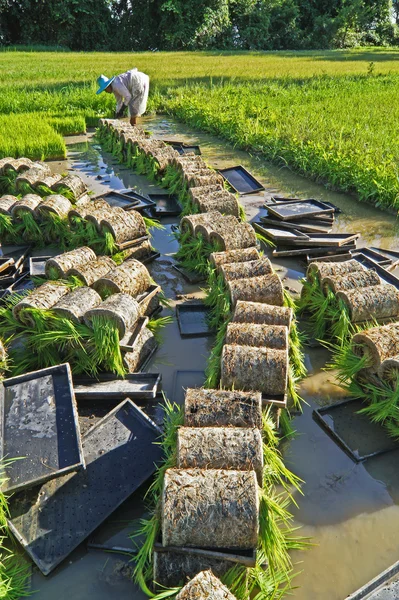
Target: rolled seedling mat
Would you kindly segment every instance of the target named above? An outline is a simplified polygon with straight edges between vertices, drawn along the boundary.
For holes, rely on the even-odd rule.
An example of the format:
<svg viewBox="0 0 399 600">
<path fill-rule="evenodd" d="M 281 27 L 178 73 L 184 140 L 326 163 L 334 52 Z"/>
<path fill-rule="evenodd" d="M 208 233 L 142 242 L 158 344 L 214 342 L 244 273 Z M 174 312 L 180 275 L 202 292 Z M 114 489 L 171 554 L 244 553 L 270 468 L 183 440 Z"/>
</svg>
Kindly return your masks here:
<svg viewBox="0 0 399 600">
<path fill-rule="evenodd" d="M 162 497 L 162 545 L 167 546 L 184 546 L 204 548 L 232 548 L 249 549 L 257 547 L 259 524 L 259 500 L 257 479 L 254 471 L 179 469 L 168 469 L 165 473 Z"/>
<path fill-rule="evenodd" d="M 218 211 L 225 215 L 232 215 L 239 219 L 240 210 L 238 201 L 235 196 L 227 192 L 221 191 L 216 197 L 216 194 L 209 198 L 204 197 L 199 199 L 197 203 L 198 208 L 200 213 L 204 213 L 214 211 Z"/>
<path fill-rule="evenodd" d="M 335 262 L 313 262 L 307 267 L 306 278 L 310 281 L 316 280 L 320 282 L 327 277 L 332 277 L 365 270 L 363 266 L 355 259 L 350 259 L 352 260 L 337 263 Z"/>
<path fill-rule="evenodd" d="M 227 327 L 225 342 L 227 344 L 237 344 L 241 346 L 248 346 L 269 348 L 283 350 L 288 349 L 288 327 L 279 325 L 271 325 L 248 323 L 229 323 Z"/>
<path fill-rule="evenodd" d="M 235 280 L 228 282 L 227 285 L 233 306 L 240 300 L 258 302 L 279 306 L 283 306 L 284 302 L 284 296 L 282 282 L 276 273 L 261 276 Z"/>
<path fill-rule="evenodd" d="M 210 235 L 210 241 L 217 245 L 226 251 L 243 248 L 256 247 L 257 243 L 255 231 L 249 223 L 239 223 L 233 228 L 227 229 L 223 231 L 216 231 Z"/>
<path fill-rule="evenodd" d="M 220 267 L 225 264 L 242 262 L 258 260 L 260 257 L 259 253 L 256 247 L 249 247 L 251 248 L 238 249 L 227 251 L 212 253 L 209 258 L 211 265 L 215 268 L 219 270 Z"/>
<path fill-rule="evenodd" d="M 205 186 L 198 188 L 190 188 L 188 192 L 190 198 L 193 204 L 197 204 L 199 200 L 207 197 L 212 194 L 217 192 L 224 191 L 222 185 L 216 184 L 215 185 Z"/>
<path fill-rule="evenodd" d="M 33 166 L 21 174 L 17 177 L 15 182 L 17 191 L 23 184 L 27 184 L 33 187 L 37 181 L 41 180 L 43 177 L 51 174 L 51 169 L 46 165 L 42 163 L 35 163 Z"/>
<path fill-rule="evenodd" d="M 93 223 L 98 231 L 101 232 L 101 222 L 105 219 L 112 221 L 119 221 L 123 218 L 121 212 L 125 212 L 119 207 L 111 207 L 108 203 L 107 206 L 103 208 L 98 208 L 92 211 L 87 212 L 85 219 L 88 221 Z"/>
<path fill-rule="evenodd" d="M 293 317 L 293 311 L 291 308 L 280 306 L 275 306 L 258 302 L 251 302 L 239 300 L 236 304 L 232 319 L 232 323 L 240 323 L 274 325 L 278 325 L 285 326 L 290 329 Z"/>
<path fill-rule="evenodd" d="M 210 225 L 214 222 L 222 217 L 221 213 L 216 211 L 209 213 L 204 213 L 186 216 L 182 218 L 180 224 L 180 228 L 181 232 L 189 231 L 193 236 L 196 234 L 196 230 L 197 226 L 202 225 Z"/>
<path fill-rule="evenodd" d="M 226 282 L 239 279 L 243 279 L 271 274 L 273 270 L 270 260 L 266 257 L 262 257 L 256 260 L 251 261 L 232 263 L 228 263 L 220 266 L 220 271 Z"/>
<path fill-rule="evenodd" d="M 14 160 L 12 164 L 12 168 L 15 172 L 21 173 L 31 168 L 34 164 L 30 159 L 25 157 L 20 157 L 22 158 L 16 159 Z"/>
<path fill-rule="evenodd" d="M 82 322 L 84 316 L 87 311 L 100 305 L 102 300 L 98 293 L 90 287 L 81 287 L 76 289 L 64 296 L 53 306 L 52 310 L 58 315 L 75 322 Z"/>
<path fill-rule="evenodd" d="M 121 209 L 123 214 L 110 213 L 101 220 L 101 228 L 106 229 L 110 231 L 116 243 L 119 244 L 145 236 L 147 233 L 145 222 L 142 216 L 139 212 L 133 210 L 128 212 Z"/>
<path fill-rule="evenodd" d="M 327 294 L 330 290 L 335 294 L 340 291 L 344 291 L 348 290 L 377 285 L 381 283 L 380 278 L 376 272 L 372 270 L 365 270 L 363 271 L 357 271 L 343 275 L 339 275 L 324 277 L 321 281 L 321 285 L 324 293 Z"/>
<path fill-rule="evenodd" d="M 190 175 L 186 178 L 188 187 L 198 187 L 218 184 L 223 186 L 224 181 L 221 175 L 220 175 L 215 172 L 211 172 L 211 170 L 209 174 L 202 174 L 202 170 L 199 175 L 195 174 Z"/>
<path fill-rule="evenodd" d="M 262 437 L 259 429 L 255 429 L 235 427 L 179 427 L 177 438 L 177 467 L 181 469 L 197 468 L 202 469 L 216 469 L 250 471 L 255 471 L 259 485 L 262 486 L 263 461 L 263 446 Z"/>
<path fill-rule="evenodd" d="M 289 365 L 288 350 L 232 345 L 224 344 L 221 360 L 221 386 L 224 388 L 241 390 L 245 391 L 256 390 L 268 395 L 279 396 L 285 396 L 287 386 Z"/>
<path fill-rule="evenodd" d="M 390 284 L 383 284 L 379 285 L 352 290 L 342 291 L 337 293 L 336 298 L 344 303 L 348 310 L 350 317 L 352 323 L 358 323 L 372 320 L 373 319 L 377 320 L 389 318 L 394 318 L 399 316 L 399 292 L 397 288 Z"/>
<path fill-rule="evenodd" d="M 396 384 L 398 380 L 399 374 L 399 353 L 398 355 L 385 359 L 382 363 L 378 372 L 378 375 L 382 381 Z"/>
<path fill-rule="evenodd" d="M 20 199 L 11 209 L 11 213 L 14 218 L 18 220 L 20 214 L 24 212 L 28 212 L 34 216 L 35 210 L 42 200 L 41 196 L 34 194 L 27 194 Z"/>
<path fill-rule="evenodd" d="M 70 174 L 53 184 L 52 189 L 56 192 L 67 189 L 73 196 L 75 200 L 79 199 L 82 195 L 86 193 L 87 187 L 83 180 L 79 176 L 75 174 Z"/>
<path fill-rule="evenodd" d="M 70 290 L 68 286 L 55 282 L 46 282 L 32 291 L 28 296 L 24 298 L 13 307 L 12 312 L 15 319 L 22 323 L 32 325 L 34 324 L 29 315 L 22 312 L 26 309 L 34 309 L 49 310 L 64 296 L 69 293 Z"/>
<path fill-rule="evenodd" d="M 55 214 L 62 219 L 66 219 L 70 210 L 72 206 L 71 202 L 68 199 L 61 195 L 50 195 L 45 198 L 35 209 L 35 214 L 40 217 L 45 215 L 47 213 L 51 213 Z"/>
<path fill-rule="evenodd" d="M 71 268 L 66 272 L 66 276 L 69 277 L 74 276 L 78 278 L 83 282 L 85 286 L 90 286 L 113 269 L 116 267 L 115 262 L 110 257 L 104 256 L 100 256 L 94 260 L 90 260 L 84 265 Z"/>
<path fill-rule="evenodd" d="M 124 254 L 125 260 L 130 259 L 128 258 L 133 258 L 137 260 L 141 260 L 147 258 L 152 252 L 152 246 L 150 240 L 146 240 L 137 246 L 134 246 L 125 250 L 124 249 Z"/>
<path fill-rule="evenodd" d="M 18 202 L 18 198 L 16 196 L 10 195 L 5 195 L 0 198 L 0 214 L 9 215 L 11 215 L 11 211 L 14 205 Z"/>
<path fill-rule="evenodd" d="M 35 182 L 34 187 L 36 189 L 41 186 L 51 189 L 52 189 L 53 184 L 54 185 L 62 179 L 61 175 L 56 173 L 52 173 L 49 175 L 44 175 Z"/>
<path fill-rule="evenodd" d="M 368 356 L 367 367 L 371 372 L 377 372 L 386 360 L 394 357 L 399 354 L 399 322 L 367 329 L 355 334 L 352 338 L 352 346 L 355 353 L 361 357 Z"/>
<path fill-rule="evenodd" d="M 74 268 L 84 267 L 88 262 L 97 260 L 96 254 L 91 248 L 83 246 L 51 258 L 46 261 L 45 270 L 46 277 L 51 278 L 51 271 L 57 270 L 58 278 L 66 278 L 68 271 Z"/>
<path fill-rule="evenodd" d="M 198 224 L 195 229 L 195 235 L 201 234 L 203 238 L 209 242 L 213 241 L 217 243 L 219 238 L 215 239 L 218 234 L 222 233 L 226 235 L 226 236 L 231 235 L 239 223 L 237 218 L 231 215 L 223 215 L 212 222 L 202 225 Z M 204 213 L 207 214 L 213 214 L 211 213 Z"/>
<path fill-rule="evenodd" d="M 222 578 L 234 565 L 231 561 L 193 553 L 188 553 L 185 548 L 172 550 L 164 551 L 160 549 L 154 550 L 153 559 L 153 580 L 162 586 L 170 588 L 175 587 L 180 587 L 181 583 L 189 580 L 200 572 L 207 569 L 212 569 L 213 573 Z M 204 596 L 210 600 L 213 596 Z M 196 599 L 203 600 L 203 597 Z"/>
<path fill-rule="evenodd" d="M 184 406 L 185 414 L 184 423 L 186 427 L 255 427 L 260 429 L 262 426 L 262 400 L 261 393 L 256 391 L 246 392 L 221 390 L 217 389 L 189 388 L 186 391 Z"/>
<path fill-rule="evenodd" d="M 79 217 L 83 219 L 88 215 L 96 211 L 101 209 L 105 210 L 110 208 L 108 203 L 104 200 L 101 199 L 89 200 L 86 202 L 79 202 L 73 206 L 68 215 L 69 219 L 75 217 Z"/>
<path fill-rule="evenodd" d="M 152 282 L 148 271 L 144 264 L 134 259 L 129 259 L 120 265 L 114 268 L 105 276 L 97 280 L 92 286 L 102 295 L 105 293 L 125 293 L 134 296 L 141 294 L 147 290 Z"/>
<path fill-rule="evenodd" d="M 133 351 L 124 353 L 123 358 L 123 363 L 129 373 L 137 373 L 154 352 L 158 345 L 155 337 L 148 328 L 144 327 L 140 333 L 136 338 Z"/>
<path fill-rule="evenodd" d="M 6 157 L 2 159 L 0 159 L 0 175 L 2 175 L 7 171 L 11 169 L 15 170 L 14 169 L 13 164 L 14 166 L 14 159 L 11 157 Z"/>
<path fill-rule="evenodd" d="M 177 595 L 175 600 L 236 600 L 236 598 L 224 584 L 213 574 L 211 570 L 201 572 L 185 585 Z"/>
<path fill-rule="evenodd" d="M 117 325 L 120 337 L 121 340 L 127 332 L 132 329 L 140 315 L 140 308 L 136 300 L 129 295 L 121 293 L 122 294 L 114 294 L 101 303 L 99 306 L 87 311 L 84 316 L 84 320 L 87 325 L 91 326 L 93 316 L 102 316 L 111 320 Z"/>
</svg>

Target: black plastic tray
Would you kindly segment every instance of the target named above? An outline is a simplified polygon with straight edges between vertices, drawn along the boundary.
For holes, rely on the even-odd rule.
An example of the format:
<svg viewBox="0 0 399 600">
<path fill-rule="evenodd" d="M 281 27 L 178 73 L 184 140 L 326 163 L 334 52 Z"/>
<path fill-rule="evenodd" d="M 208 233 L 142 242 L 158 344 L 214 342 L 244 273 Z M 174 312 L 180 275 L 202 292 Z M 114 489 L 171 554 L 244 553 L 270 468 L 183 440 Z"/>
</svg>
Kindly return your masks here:
<svg viewBox="0 0 399 600">
<path fill-rule="evenodd" d="M 45 267 L 46 261 L 53 257 L 50 256 L 35 256 L 29 258 L 29 271 L 30 275 L 35 277 L 39 276 L 45 276 Z"/>
<path fill-rule="evenodd" d="M 344 246 L 338 247 L 337 246 L 318 248 L 294 248 L 286 249 L 288 248 L 273 250 L 272 255 L 277 258 L 278 257 L 306 256 L 304 257 L 326 256 L 336 254 L 350 253 L 348 252 L 355 249 L 356 245 L 351 243 Z"/>
<path fill-rule="evenodd" d="M 137 489 L 151 476 L 162 457 L 162 449 L 157 442 L 161 430 L 134 404 L 127 399 L 96 424 L 82 439 L 86 469 L 48 482 L 34 496 L 34 501 L 27 495 L 12 498 L 9 526 L 12 532 L 25 549 L 44 575 L 48 574 L 60 563 Z"/>
<path fill-rule="evenodd" d="M 251 194 L 259 192 L 265 189 L 263 185 L 250 173 L 241 165 L 232 167 L 218 170 L 218 171 L 234 190 L 241 195 Z"/>
<path fill-rule="evenodd" d="M 126 332 L 125 336 L 121 339 L 119 345 L 121 350 L 125 352 L 129 352 L 133 351 L 137 338 L 148 323 L 149 320 L 148 317 L 140 317 L 136 322 L 133 327 L 131 331 Z"/>
<path fill-rule="evenodd" d="M 164 193 L 158 193 L 154 194 L 149 194 L 150 199 L 155 202 L 155 206 L 151 207 L 151 213 L 156 217 L 163 217 L 177 216 L 181 214 L 182 209 L 180 205 L 177 200 L 177 196 Z"/>
<path fill-rule="evenodd" d="M 0 386 L 1 458 L 18 458 L 5 467 L 7 481 L 3 484 L 2 491 L 14 491 L 39 484 L 84 466 L 82 447 L 78 423 L 78 417 L 72 385 L 72 379 L 69 363 L 41 370 L 4 380 Z"/>
<path fill-rule="evenodd" d="M 134 373 L 127 374 L 123 377 L 118 377 L 113 374 L 100 374 L 95 378 L 83 376 L 73 376 L 74 391 L 77 402 L 86 401 L 121 401 L 127 398 L 134 400 L 147 400 L 154 399 L 159 392 L 161 384 L 162 376 L 157 373 Z"/>
<path fill-rule="evenodd" d="M 261 217 L 259 224 L 263 226 L 276 227 L 281 229 L 298 231 L 304 233 L 330 233 L 331 228 L 320 225 L 315 222 L 314 224 L 309 223 L 309 224 L 299 221 L 296 223 L 292 223 L 287 221 L 283 221 L 276 219 L 268 217 Z"/>
<path fill-rule="evenodd" d="M 325 428 L 330 436 L 334 439 L 355 462 L 360 462 L 370 458 L 399 448 L 399 443 L 389 437 L 387 431 L 383 425 L 372 422 L 368 415 L 358 414 L 359 410 L 366 405 L 359 399 L 354 399 L 350 398 L 330 406 L 317 409 L 313 411 L 313 415 L 317 422 Z"/>
<path fill-rule="evenodd" d="M 111 207 L 117 207 L 125 209 L 123 210 L 135 209 L 140 203 L 140 199 L 131 199 L 127 197 L 119 192 L 112 190 L 100 196 L 96 197 L 106 201 Z"/>
<path fill-rule="evenodd" d="M 365 267 L 374 270 L 378 274 L 382 281 L 382 283 L 390 284 L 399 289 L 399 278 L 382 266 L 373 260 L 367 257 L 360 255 L 354 255 L 353 258 L 359 262 Z"/>
<path fill-rule="evenodd" d="M 317 200 L 305 200 L 307 201 L 289 202 L 285 204 L 269 205 L 267 207 L 269 213 L 284 221 L 285 220 L 291 221 L 318 215 L 333 215 L 334 209 L 325 203 Z"/>
<path fill-rule="evenodd" d="M 118 190 L 118 194 L 119 194 L 123 197 L 128 200 L 133 204 L 135 204 L 130 207 L 125 210 L 136 210 L 141 212 L 147 209 L 151 209 L 155 204 L 151 199 L 131 189 L 124 189 Z"/>
<path fill-rule="evenodd" d="M 200 145 L 191 145 L 181 141 L 166 140 L 162 140 L 166 143 L 171 146 L 179 152 L 179 154 L 183 155 L 189 153 L 193 153 L 197 155 L 201 155 Z"/>
<path fill-rule="evenodd" d="M 191 271 L 189 271 L 183 267 L 178 265 L 173 265 L 173 268 L 181 274 L 186 281 L 190 284 L 194 285 L 203 281 L 206 279 L 205 275 Z"/>
<path fill-rule="evenodd" d="M 212 335 L 213 331 L 209 327 L 207 320 L 209 314 L 210 308 L 205 306 L 203 302 L 186 302 L 186 303 L 176 305 L 176 312 L 179 329 L 182 337 L 206 337 Z"/>
<path fill-rule="evenodd" d="M 267 226 L 262 222 L 254 222 L 253 227 L 264 236 L 274 242 L 279 243 L 279 242 L 285 245 L 290 245 L 294 243 L 294 240 L 300 240 L 306 243 L 310 240 L 308 235 L 294 228 L 290 229 L 286 229 L 280 226 Z"/>
</svg>

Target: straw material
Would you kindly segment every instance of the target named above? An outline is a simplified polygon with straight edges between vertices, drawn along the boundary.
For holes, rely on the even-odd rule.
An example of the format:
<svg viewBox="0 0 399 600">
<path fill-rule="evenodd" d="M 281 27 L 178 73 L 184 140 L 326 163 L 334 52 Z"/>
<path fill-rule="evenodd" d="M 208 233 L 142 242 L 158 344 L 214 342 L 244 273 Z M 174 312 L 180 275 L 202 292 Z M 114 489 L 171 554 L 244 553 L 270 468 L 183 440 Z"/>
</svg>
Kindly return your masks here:
<svg viewBox="0 0 399 600">
<path fill-rule="evenodd" d="M 84 265 L 72 268 L 71 268 L 66 272 L 66 276 L 69 277 L 74 276 L 79 278 L 83 282 L 85 286 L 91 286 L 96 281 L 111 271 L 116 266 L 114 261 L 110 257 L 104 256 L 95 258 L 95 260 L 91 260 Z"/>
<path fill-rule="evenodd" d="M 282 325 L 290 329 L 293 317 L 293 312 L 291 308 L 280 306 L 274 306 L 258 302 L 248 302 L 239 300 L 236 305 L 232 320 L 233 323 L 253 323 L 269 325 Z"/>
<path fill-rule="evenodd" d="M 255 427 L 260 429 L 262 426 L 262 401 L 260 392 L 246 392 L 204 389 L 192 389 L 190 388 L 186 390 L 185 401 L 185 420 L 184 422 L 186 427 Z"/>
<path fill-rule="evenodd" d="M 181 171 L 185 168 L 190 167 L 188 168 L 202 170 L 208 168 L 204 160 L 201 156 L 192 154 L 191 156 L 186 154 L 182 156 L 178 153 L 176 157 L 173 159 L 172 164 L 176 169 Z"/>
<path fill-rule="evenodd" d="M 71 202 L 68 199 L 61 195 L 49 195 L 36 207 L 35 212 L 38 215 L 43 215 L 47 213 L 53 213 L 57 215 L 61 218 L 67 218 L 69 212 L 72 206 Z"/>
<path fill-rule="evenodd" d="M 380 368 L 383 362 L 399 354 L 399 323 L 393 323 L 377 327 L 370 328 L 356 334 L 352 338 L 352 345 L 356 354 L 360 356 L 368 355 L 368 369 L 372 372 L 377 372 Z"/>
<path fill-rule="evenodd" d="M 220 270 L 226 282 L 234 280 L 267 275 L 273 272 L 273 269 L 270 261 L 266 256 L 253 261 L 241 262 L 225 264 L 220 266 Z"/>
<path fill-rule="evenodd" d="M 176 600 L 236 600 L 234 595 L 229 590 L 218 578 L 214 576 L 211 570 L 207 570 L 199 573 L 183 587 L 176 597 Z"/>
<path fill-rule="evenodd" d="M 277 274 L 273 273 L 272 274 L 230 281 L 227 285 L 233 306 L 240 300 L 258 302 L 279 306 L 283 306 L 284 302 L 284 296 L 282 283 Z"/>
<path fill-rule="evenodd" d="M 93 285 L 94 289 L 102 295 L 106 291 L 112 293 L 124 293 L 136 296 L 146 291 L 151 283 L 151 279 L 148 270 L 141 262 L 134 259 L 129 259 L 120 265 L 114 268 L 105 276 L 97 280 Z"/>
<path fill-rule="evenodd" d="M 55 173 L 52 173 L 48 175 L 44 174 L 43 177 L 39 177 L 35 183 L 34 186 L 35 190 L 38 186 L 45 186 L 52 189 L 52 186 L 59 182 L 62 178 L 63 177 L 59 174 Z"/>
<path fill-rule="evenodd" d="M 146 235 L 147 233 L 145 222 L 141 214 L 136 211 L 125 211 L 117 212 L 114 208 L 114 212 L 112 212 L 102 219 L 101 223 L 101 227 L 105 227 L 110 230 L 117 244 L 120 244 Z"/>
<path fill-rule="evenodd" d="M 45 271 L 46 277 L 50 277 L 51 270 L 57 269 L 58 278 L 66 278 L 68 273 L 72 269 L 77 269 L 85 266 L 88 262 L 96 260 L 96 254 L 90 247 L 80 247 L 47 260 L 45 266 Z"/>
<path fill-rule="evenodd" d="M 246 391 L 255 390 L 259 391 L 265 394 L 276 395 L 284 395 L 286 392 L 289 362 L 288 357 L 288 350 L 283 350 L 226 344 L 223 348 L 221 360 L 221 385 L 225 388 L 242 390 Z"/>
<path fill-rule="evenodd" d="M 12 216 L 16 219 L 18 219 L 21 212 L 30 212 L 33 216 L 35 210 L 42 200 L 42 198 L 35 194 L 27 194 L 20 199 L 12 208 L 11 211 Z"/>
<path fill-rule="evenodd" d="M 231 569 L 232 565 L 231 561 L 212 558 L 205 556 L 189 554 L 184 550 L 180 552 L 176 551 L 170 551 L 164 552 L 154 551 L 153 559 L 153 579 L 160 585 L 169 588 L 181 586 L 182 582 L 185 582 L 192 578 L 200 572 L 207 569 L 211 569 L 214 574 L 221 577 Z M 230 598 L 225 599 L 230 600 Z"/>
<path fill-rule="evenodd" d="M 87 191 L 87 187 L 83 180 L 79 176 L 75 174 L 69 174 L 63 178 L 59 181 L 52 185 L 52 189 L 56 192 L 63 189 L 68 189 L 76 200 L 80 198 Z"/>
<path fill-rule="evenodd" d="M 35 324 L 28 315 L 25 315 L 21 312 L 27 309 L 37 309 L 46 310 L 50 309 L 65 295 L 70 292 L 68 286 L 55 282 L 47 282 L 33 290 L 31 294 L 15 305 L 12 310 L 14 318 L 23 323 Z"/>
<path fill-rule="evenodd" d="M 204 239 L 209 242 L 214 239 L 216 235 L 222 234 L 227 237 L 231 237 L 239 223 L 236 217 L 229 215 L 224 216 L 222 214 L 221 216 L 212 221 L 202 224 L 198 224 L 195 229 L 195 235 L 201 234 Z M 215 210 L 216 214 L 221 214 L 216 211 Z M 215 214 L 213 213 L 204 213 L 207 214 Z"/>
<path fill-rule="evenodd" d="M 263 448 L 262 437 L 259 429 L 255 429 L 235 427 L 202 427 L 198 428 L 188 427 L 182 427 L 178 429 L 177 444 L 177 467 L 181 469 L 193 468 L 208 469 L 218 469 L 248 471 L 255 470 L 260 487 L 262 484 L 263 462 Z"/>
<path fill-rule="evenodd" d="M 229 323 L 227 329 L 225 341 L 226 344 L 237 344 L 243 346 L 249 346 L 271 348 L 285 350 L 288 348 L 288 328 L 285 326 L 270 325 L 247 323 Z"/>
<path fill-rule="evenodd" d="M 15 160 L 11 157 L 6 157 L 2 159 L 0 159 L 0 175 L 2 175 L 8 171 L 9 170 L 15 170 L 14 167 Z"/>
<path fill-rule="evenodd" d="M 114 294 L 101 303 L 99 306 L 87 311 L 84 316 L 84 320 L 90 327 L 93 316 L 103 316 L 111 320 L 117 325 L 121 339 L 123 338 L 127 331 L 131 330 L 139 317 L 139 306 L 136 300 L 127 294 Z"/>
<path fill-rule="evenodd" d="M 107 206 L 102 208 L 98 208 L 94 210 L 87 212 L 85 219 L 88 221 L 93 223 L 98 231 L 101 231 L 101 222 L 106 219 L 113 220 L 118 220 L 122 219 L 121 212 L 125 212 L 121 208 L 117 207 L 111 207 L 108 203 Z"/>
<path fill-rule="evenodd" d="M 193 204 L 197 204 L 199 200 L 203 198 L 218 192 L 223 191 L 223 186 L 218 184 L 214 184 L 216 185 L 204 186 L 197 188 L 189 188 L 188 194 Z"/>
<path fill-rule="evenodd" d="M 146 361 L 157 347 L 157 343 L 155 338 L 151 331 L 145 327 L 144 327 L 135 340 L 134 348 L 132 352 L 126 352 L 123 357 L 123 362 L 129 373 L 134 373 L 138 372 Z"/>
<path fill-rule="evenodd" d="M 70 320 L 75 322 L 79 322 L 83 321 L 84 314 L 89 310 L 100 305 L 102 301 L 98 293 L 90 287 L 81 287 L 74 290 L 70 293 L 64 296 L 53 306 L 52 310 L 59 315 L 65 317 Z"/>
<path fill-rule="evenodd" d="M 256 475 L 254 471 L 235 471 L 188 469 L 189 470 L 168 469 L 165 474 L 162 501 L 162 544 L 168 546 L 178 546 L 251 549 L 257 546 L 259 522 L 259 502 Z"/>
<path fill-rule="evenodd" d="M 197 205 L 201 213 L 214 211 L 218 211 L 225 215 L 232 215 L 239 219 L 240 211 L 239 204 L 237 198 L 232 194 L 227 191 L 223 190 L 222 191 L 213 193 L 206 196 L 201 196 L 197 201 Z"/>
<path fill-rule="evenodd" d="M 384 284 L 352 290 L 338 292 L 336 297 L 344 302 L 348 309 L 352 323 L 368 321 L 372 319 L 380 320 L 378 319 L 393 318 L 399 316 L 399 292 L 396 287 L 390 284 Z"/>
<path fill-rule="evenodd" d="M 258 260 L 260 257 L 258 250 L 254 247 L 239 249 L 228 251 L 212 253 L 209 258 L 211 265 L 218 270 L 221 265 L 232 263 L 236 263 L 250 261 Z"/>
<path fill-rule="evenodd" d="M 11 215 L 11 211 L 14 205 L 18 202 L 18 198 L 16 196 L 10 195 L 5 195 L 0 198 L 0 214 Z"/>
<path fill-rule="evenodd" d="M 244 248 L 256 247 L 257 243 L 255 231 L 249 223 L 242 223 L 238 222 L 234 229 L 231 229 L 223 231 L 217 231 L 210 236 L 210 241 L 216 244 L 226 251 L 235 249 Z"/>
<path fill-rule="evenodd" d="M 316 279 L 320 282 L 323 279 L 327 277 L 341 276 L 358 271 L 365 271 L 364 267 L 359 262 L 354 259 L 350 259 L 352 260 L 337 263 L 333 262 L 313 262 L 308 266 L 306 276 L 309 281 Z"/>
<path fill-rule="evenodd" d="M 374 270 L 366 270 L 364 271 L 357 271 L 343 275 L 335 275 L 324 277 L 321 281 L 322 288 L 325 294 L 330 290 L 335 294 L 340 291 L 350 290 L 370 286 L 379 285 L 381 282 L 380 278 Z"/>
<path fill-rule="evenodd" d="M 216 173 L 209 170 L 208 174 L 201 174 L 190 175 L 187 179 L 188 187 L 196 187 L 212 185 L 223 185 L 224 180 L 223 180 L 222 176 Z"/>
<path fill-rule="evenodd" d="M 24 157 L 21 157 L 21 158 L 13 160 L 12 164 L 12 168 L 17 172 L 21 173 L 29 169 L 34 165 L 33 161 L 28 158 Z"/>
<path fill-rule="evenodd" d="M 89 200 L 85 202 L 78 202 L 70 211 L 68 215 L 69 219 L 73 217 L 79 217 L 83 219 L 89 215 L 100 209 L 105 210 L 110 208 L 108 203 L 100 198 L 93 200 Z"/>
<path fill-rule="evenodd" d="M 147 258 L 151 254 L 152 250 L 152 246 L 150 240 L 146 240 L 137 246 L 132 247 L 125 250 L 124 251 L 125 260 L 130 259 L 128 258 L 133 258 L 137 260 L 141 260 Z"/>
<path fill-rule="evenodd" d="M 40 180 L 45 176 L 51 175 L 51 169 L 46 164 L 42 163 L 34 163 L 34 165 L 30 168 L 21 174 L 16 178 L 16 189 L 18 190 L 22 184 L 27 184 L 33 186 Z"/>
<path fill-rule="evenodd" d="M 202 225 L 206 226 L 211 224 L 222 217 L 221 213 L 216 211 L 209 213 L 203 213 L 192 215 L 186 216 L 182 218 L 180 224 L 180 228 L 181 232 L 189 231 L 193 236 L 196 235 L 196 230 L 197 226 Z"/>
</svg>

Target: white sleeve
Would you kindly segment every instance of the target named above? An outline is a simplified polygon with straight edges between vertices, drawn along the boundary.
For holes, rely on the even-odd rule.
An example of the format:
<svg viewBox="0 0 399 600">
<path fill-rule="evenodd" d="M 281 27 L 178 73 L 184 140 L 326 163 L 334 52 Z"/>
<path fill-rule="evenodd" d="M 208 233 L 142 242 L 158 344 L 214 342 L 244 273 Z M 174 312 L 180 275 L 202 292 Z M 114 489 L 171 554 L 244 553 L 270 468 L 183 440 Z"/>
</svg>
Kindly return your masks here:
<svg viewBox="0 0 399 600">
<path fill-rule="evenodd" d="M 120 80 L 117 77 L 112 83 L 112 89 L 117 100 L 117 111 L 120 109 L 123 103 L 127 105 L 130 101 L 132 97 L 130 92 Z"/>
</svg>

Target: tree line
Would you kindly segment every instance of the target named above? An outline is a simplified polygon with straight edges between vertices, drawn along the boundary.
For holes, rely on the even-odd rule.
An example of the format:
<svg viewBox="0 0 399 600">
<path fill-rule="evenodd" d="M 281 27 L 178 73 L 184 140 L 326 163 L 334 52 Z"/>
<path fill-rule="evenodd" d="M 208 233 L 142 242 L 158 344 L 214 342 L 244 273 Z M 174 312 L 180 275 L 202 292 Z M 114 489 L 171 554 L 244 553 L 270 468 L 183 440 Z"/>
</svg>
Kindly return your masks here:
<svg viewBox="0 0 399 600">
<path fill-rule="evenodd" d="M 341 48 L 362 45 L 391 45 L 399 43 L 399 0 L 24 0 L 0 0 L 0 45 L 57 45 L 73 50 L 170 50 L 193 49 L 280 50 Z"/>
</svg>

